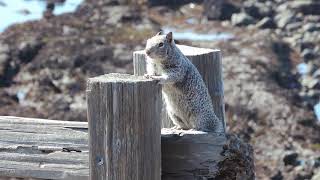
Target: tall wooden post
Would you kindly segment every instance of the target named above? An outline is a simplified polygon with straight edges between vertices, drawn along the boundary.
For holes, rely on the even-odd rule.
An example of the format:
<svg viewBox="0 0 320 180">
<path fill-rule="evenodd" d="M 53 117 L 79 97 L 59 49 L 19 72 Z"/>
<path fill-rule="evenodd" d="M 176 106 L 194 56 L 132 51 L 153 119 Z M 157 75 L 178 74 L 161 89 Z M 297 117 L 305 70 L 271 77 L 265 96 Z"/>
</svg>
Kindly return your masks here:
<svg viewBox="0 0 320 180">
<path fill-rule="evenodd" d="M 109 74 L 88 79 L 87 92 L 88 118 L 89 124 L 90 170 L 90 180 L 160 180 L 161 174 L 161 155 L 160 136 L 161 88 L 159 84 L 155 81 L 135 76 L 123 74 Z"/>
<path fill-rule="evenodd" d="M 222 72 L 221 51 L 217 50 L 201 48 L 192 47 L 183 45 L 178 45 L 178 47 L 187 58 L 195 65 L 202 76 L 204 81 L 206 84 L 213 103 L 215 113 L 222 122 L 225 126 L 225 120 L 224 97 L 223 81 Z M 145 55 L 144 51 L 136 51 L 133 53 L 134 75 L 144 75 L 146 72 L 146 68 Z M 172 124 L 166 113 L 163 109 L 164 112 L 162 116 L 162 127 L 167 128 L 172 127 Z"/>
</svg>

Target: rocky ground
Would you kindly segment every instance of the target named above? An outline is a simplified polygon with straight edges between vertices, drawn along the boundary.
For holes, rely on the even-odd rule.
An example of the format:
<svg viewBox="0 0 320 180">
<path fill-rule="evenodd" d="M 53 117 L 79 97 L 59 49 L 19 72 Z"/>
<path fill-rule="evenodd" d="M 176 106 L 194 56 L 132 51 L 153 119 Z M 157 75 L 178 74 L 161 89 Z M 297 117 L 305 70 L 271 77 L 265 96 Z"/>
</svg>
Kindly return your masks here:
<svg viewBox="0 0 320 180">
<path fill-rule="evenodd" d="M 320 19 L 319 2 L 308 0 L 285 1 L 281 0 L 234 0 L 206 1 L 202 4 L 186 4 L 173 7 L 163 6 L 148 8 L 143 1 L 128 4 L 123 1 L 109 1 L 87 0 L 73 13 L 50 17 L 37 21 L 12 26 L 0 35 L 0 114 L 77 121 L 86 121 L 85 91 L 87 78 L 101 74 L 112 72 L 125 72 L 132 73 L 132 51 L 143 49 L 146 38 L 154 34 L 163 27 L 169 27 L 178 31 L 191 31 L 204 34 L 230 33 L 234 36 L 218 41 L 179 41 L 182 43 L 202 47 L 221 49 L 223 53 L 226 111 L 229 130 L 254 146 L 257 179 L 270 179 L 274 180 L 289 179 L 299 180 L 305 179 L 320 180 L 320 128 L 315 111 L 320 97 L 320 58 Z"/>
</svg>

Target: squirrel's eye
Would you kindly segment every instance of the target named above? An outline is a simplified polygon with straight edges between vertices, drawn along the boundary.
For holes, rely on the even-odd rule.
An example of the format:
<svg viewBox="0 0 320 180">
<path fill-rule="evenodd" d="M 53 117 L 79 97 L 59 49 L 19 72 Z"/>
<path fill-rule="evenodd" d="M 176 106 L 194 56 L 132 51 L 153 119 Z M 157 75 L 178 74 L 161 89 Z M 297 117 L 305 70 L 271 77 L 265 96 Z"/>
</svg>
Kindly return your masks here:
<svg viewBox="0 0 320 180">
<path fill-rule="evenodd" d="M 159 47 L 163 47 L 164 44 L 163 43 L 159 43 L 158 46 Z"/>
</svg>

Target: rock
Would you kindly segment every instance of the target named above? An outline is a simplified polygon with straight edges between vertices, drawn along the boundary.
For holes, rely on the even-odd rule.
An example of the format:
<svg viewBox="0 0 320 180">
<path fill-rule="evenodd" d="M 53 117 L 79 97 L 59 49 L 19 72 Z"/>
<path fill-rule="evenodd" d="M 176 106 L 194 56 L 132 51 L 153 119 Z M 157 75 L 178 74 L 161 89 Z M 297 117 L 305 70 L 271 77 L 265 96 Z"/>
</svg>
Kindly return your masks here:
<svg viewBox="0 0 320 180">
<path fill-rule="evenodd" d="M 231 21 L 232 25 L 237 26 L 246 26 L 254 23 L 255 22 L 254 18 L 253 18 L 247 14 L 245 13 L 239 13 L 237 14 L 233 14 L 231 18 Z"/>
<path fill-rule="evenodd" d="M 290 23 L 285 26 L 285 29 L 288 31 L 293 32 L 291 31 L 296 31 L 297 30 L 303 26 L 303 23 L 301 22 L 292 22 L 294 23 Z"/>
<path fill-rule="evenodd" d="M 314 59 L 317 55 L 315 54 L 317 53 L 313 51 L 315 50 L 309 49 L 304 49 L 301 54 L 302 57 L 307 60 L 310 59 Z"/>
<path fill-rule="evenodd" d="M 319 78 L 320 76 L 320 68 L 318 69 L 314 72 L 312 76 L 315 78 Z"/>
<path fill-rule="evenodd" d="M 290 153 L 286 155 L 285 156 L 283 159 L 283 161 L 286 167 L 288 165 L 296 166 L 300 163 L 297 161 L 298 155 L 299 157 L 298 153 L 294 152 Z"/>
<path fill-rule="evenodd" d="M 105 9 L 109 12 L 107 12 L 109 17 L 106 21 L 106 24 L 109 24 L 114 25 L 118 23 L 122 18 L 125 14 L 125 13 L 129 11 L 129 7 L 127 6 L 114 6 L 112 7 L 108 7 Z M 99 18 L 98 14 L 96 19 L 100 19 Z M 92 18 L 93 20 L 96 18 Z"/>
<path fill-rule="evenodd" d="M 317 85 L 317 83 L 318 85 L 320 80 L 312 77 L 313 76 L 303 76 L 302 79 L 301 83 L 303 86 L 308 88 L 311 89 Z"/>
<path fill-rule="evenodd" d="M 148 0 L 148 5 L 151 6 L 159 6 L 163 5 L 166 6 L 175 7 L 190 3 L 200 3 L 204 0 L 174 0 L 176 1 L 168 0 Z"/>
<path fill-rule="evenodd" d="M 42 41 L 39 41 L 41 40 L 36 38 L 32 38 L 27 41 L 20 43 L 19 48 L 19 57 L 22 62 L 29 62 L 36 56 L 38 52 L 41 48 L 43 45 Z"/>
<path fill-rule="evenodd" d="M 62 34 L 63 36 L 74 35 L 78 34 L 78 30 L 69 26 L 65 25 L 62 27 Z"/>
<path fill-rule="evenodd" d="M 276 25 L 272 18 L 268 17 L 266 17 L 264 18 L 257 23 L 256 26 L 259 28 L 264 29 L 268 28 L 271 29 L 276 27 Z"/>
<path fill-rule="evenodd" d="M 227 143 L 224 145 L 222 154 L 228 157 L 227 159 L 222 162 L 219 162 L 218 167 L 219 165 L 219 174 L 213 179 L 224 179 L 229 180 L 234 179 L 238 179 L 254 180 L 255 178 L 255 171 L 253 153 L 253 148 L 248 144 L 241 141 L 237 136 L 232 134 L 228 134 L 227 137 Z M 232 170 L 235 167 L 237 167 L 237 171 Z"/>
<path fill-rule="evenodd" d="M 9 54 L 9 46 L 6 44 L 0 43 L 0 82 L 1 80 L 2 79 L 6 77 L 4 77 L 6 72 L 5 72 L 7 68 L 9 57 L 8 52 Z"/>
<path fill-rule="evenodd" d="M 291 7 L 295 10 L 299 12 L 302 12 L 303 14 L 320 15 L 320 10 L 319 12 L 320 7 L 320 3 L 319 1 L 309 0 L 301 0 L 297 1 L 293 1 L 289 3 L 291 3 Z"/>
<path fill-rule="evenodd" d="M 5 74 L 6 67 L 8 63 L 9 57 L 7 54 L 0 54 L 0 80 L 2 79 Z"/>
<path fill-rule="evenodd" d="M 283 176 L 281 172 L 282 171 L 278 171 L 277 174 L 273 175 L 271 178 L 271 180 L 283 180 Z"/>
<path fill-rule="evenodd" d="M 319 180 L 320 178 L 320 170 L 316 171 L 316 172 L 313 176 L 311 180 Z"/>
<path fill-rule="evenodd" d="M 278 27 L 280 28 L 284 28 L 287 24 L 295 22 L 296 22 L 300 19 L 297 17 L 296 18 L 296 13 L 289 10 L 284 10 L 280 12 L 275 16 L 275 20 L 276 22 Z"/>
<path fill-rule="evenodd" d="M 273 13 L 272 6 L 271 8 L 270 3 L 262 3 L 251 1 L 245 1 L 244 4 L 244 9 L 246 13 L 254 18 L 259 19 L 261 19 L 265 17 L 271 17 Z"/>
<path fill-rule="evenodd" d="M 208 20 L 230 20 L 232 16 L 232 14 L 241 12 L 240 11 L 240 7 L 233 3 L 228 1 L 222 0 L 213 0 L 215 1 L 209 0 L 205 0 L 203 4 L 204 8 L 204 14 L 207 16 Z"/>
<path fill-rule="evenodd" d="M 303 41 L 301 42 L 300 43 L 300 51 L 303 51 L 305 49 L 314 49 L 315 48 L 315 44 L 311 42 Z"/>
<path fill-rule="evenodd" d="M 308 23 L 304 25 L 303 26 L 303 30 L 306 31 L 312 32 L 315 31 L 320 31 L 320 24 L 314 23 Z"/>
<path fill-rule="evenodd" d="M 9 45 L 1 43 L 0 44 L 0 53 L 8 53 L 9 51 Z"/>
<path fill-rule="evenodd" d="M 32 13 L 27 9 L 22 9 L 17 12 L 23 15 L 28 15 Z"/>
</svg>

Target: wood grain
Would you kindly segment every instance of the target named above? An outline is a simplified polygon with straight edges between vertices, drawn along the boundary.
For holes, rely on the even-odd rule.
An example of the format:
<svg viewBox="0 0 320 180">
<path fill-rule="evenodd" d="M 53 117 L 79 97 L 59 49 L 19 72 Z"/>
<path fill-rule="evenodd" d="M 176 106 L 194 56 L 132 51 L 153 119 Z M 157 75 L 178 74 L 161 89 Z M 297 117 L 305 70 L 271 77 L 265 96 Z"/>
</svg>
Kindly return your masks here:
<svg viewBox="0 0 320 180">
<path fill-rule="evenodd" d="M 0 116 L 0 179 L 4 179 L 4 177 L 11 177 L 47 179 L 76 180 L 83 180 L 88 179 L 88 153 L 87 122 L 81 122 L 57 121 L 49 120 L 28 118 L 10 117 L 6 117 Z"/>
<path fill-rule="evenodd" d="M 74 122 L 50 120 L 0 116 L 0 180 L 13 180 L 9 177 L 16 177 L 26 179 L 81 180 L 87 180 L 89 176 L 88 130 L 88 124 L 85 122 Z M 162 129 L 161 134 L 162 180 L 189 180 L 218 179 L 254 179 L 254 170 L 253 151 L 251 146 L 243 142 L 233 135 L 227 135 L 216 133 L 209 133 L 197 131 L 188 131 L 168 129 Z M 140 161 L 140 165 L 151 161 L 155 158 L 153 157 Z M 137 157 L 143 156 L 142 151 Z M 130 155 L 134 152 L 124 152 Z"/>
<path fill-rule="evenodd" d="M 145 79 L 146 78 L 131 75 L 119 74 L 109 74 L 93 78 L 88 79 L 87 96 L 90 148 L 90 180 L 160 180 L 161 176 L 161 156 L 160 133 L 161 87 L 157 81 Z"/>
<path fill-rule="evenodd" d="M 213 103 L 214 110 L 219 119 L 223 122 L 225 128 L 226 126 L 225 114 L 224 99 L 224 93 L 222 71 L 222 64 L 221 51 L 219 50 L 208 49 L 204 48 L 200 48 L 182 45 L 177 45 L 184 55 L 195 65 L 202 76 L 205 83 L 207 87 Z M 133 54 L 134 74 L 140 76 L 146 74 L 146 69 L 145 54 L 143 50 L 141 51 L 135 51 Z M 163 128 L 169 128 L 174 126 L 167 114 L 165 109 L 165 105 L 163 101 L 162 125 Z"/>
<path fill-rule="evenodd" d="M 166 129 L 162 129 L 162 139 L 161 143 L 162 153 L 162 180 L 171 180 L 175 179 L 188 180 L 202 179 L 206 177 L 215 177 L 219 170 L 218 165 L 219 162 L 224 160 L 225 157 L 221 154 L 223 151 L 223 146 L 226 142 L 226 137 L 224 133 L 209 133 L 198 131 L 186 131 L 182 130 Z"/>
</svg>

